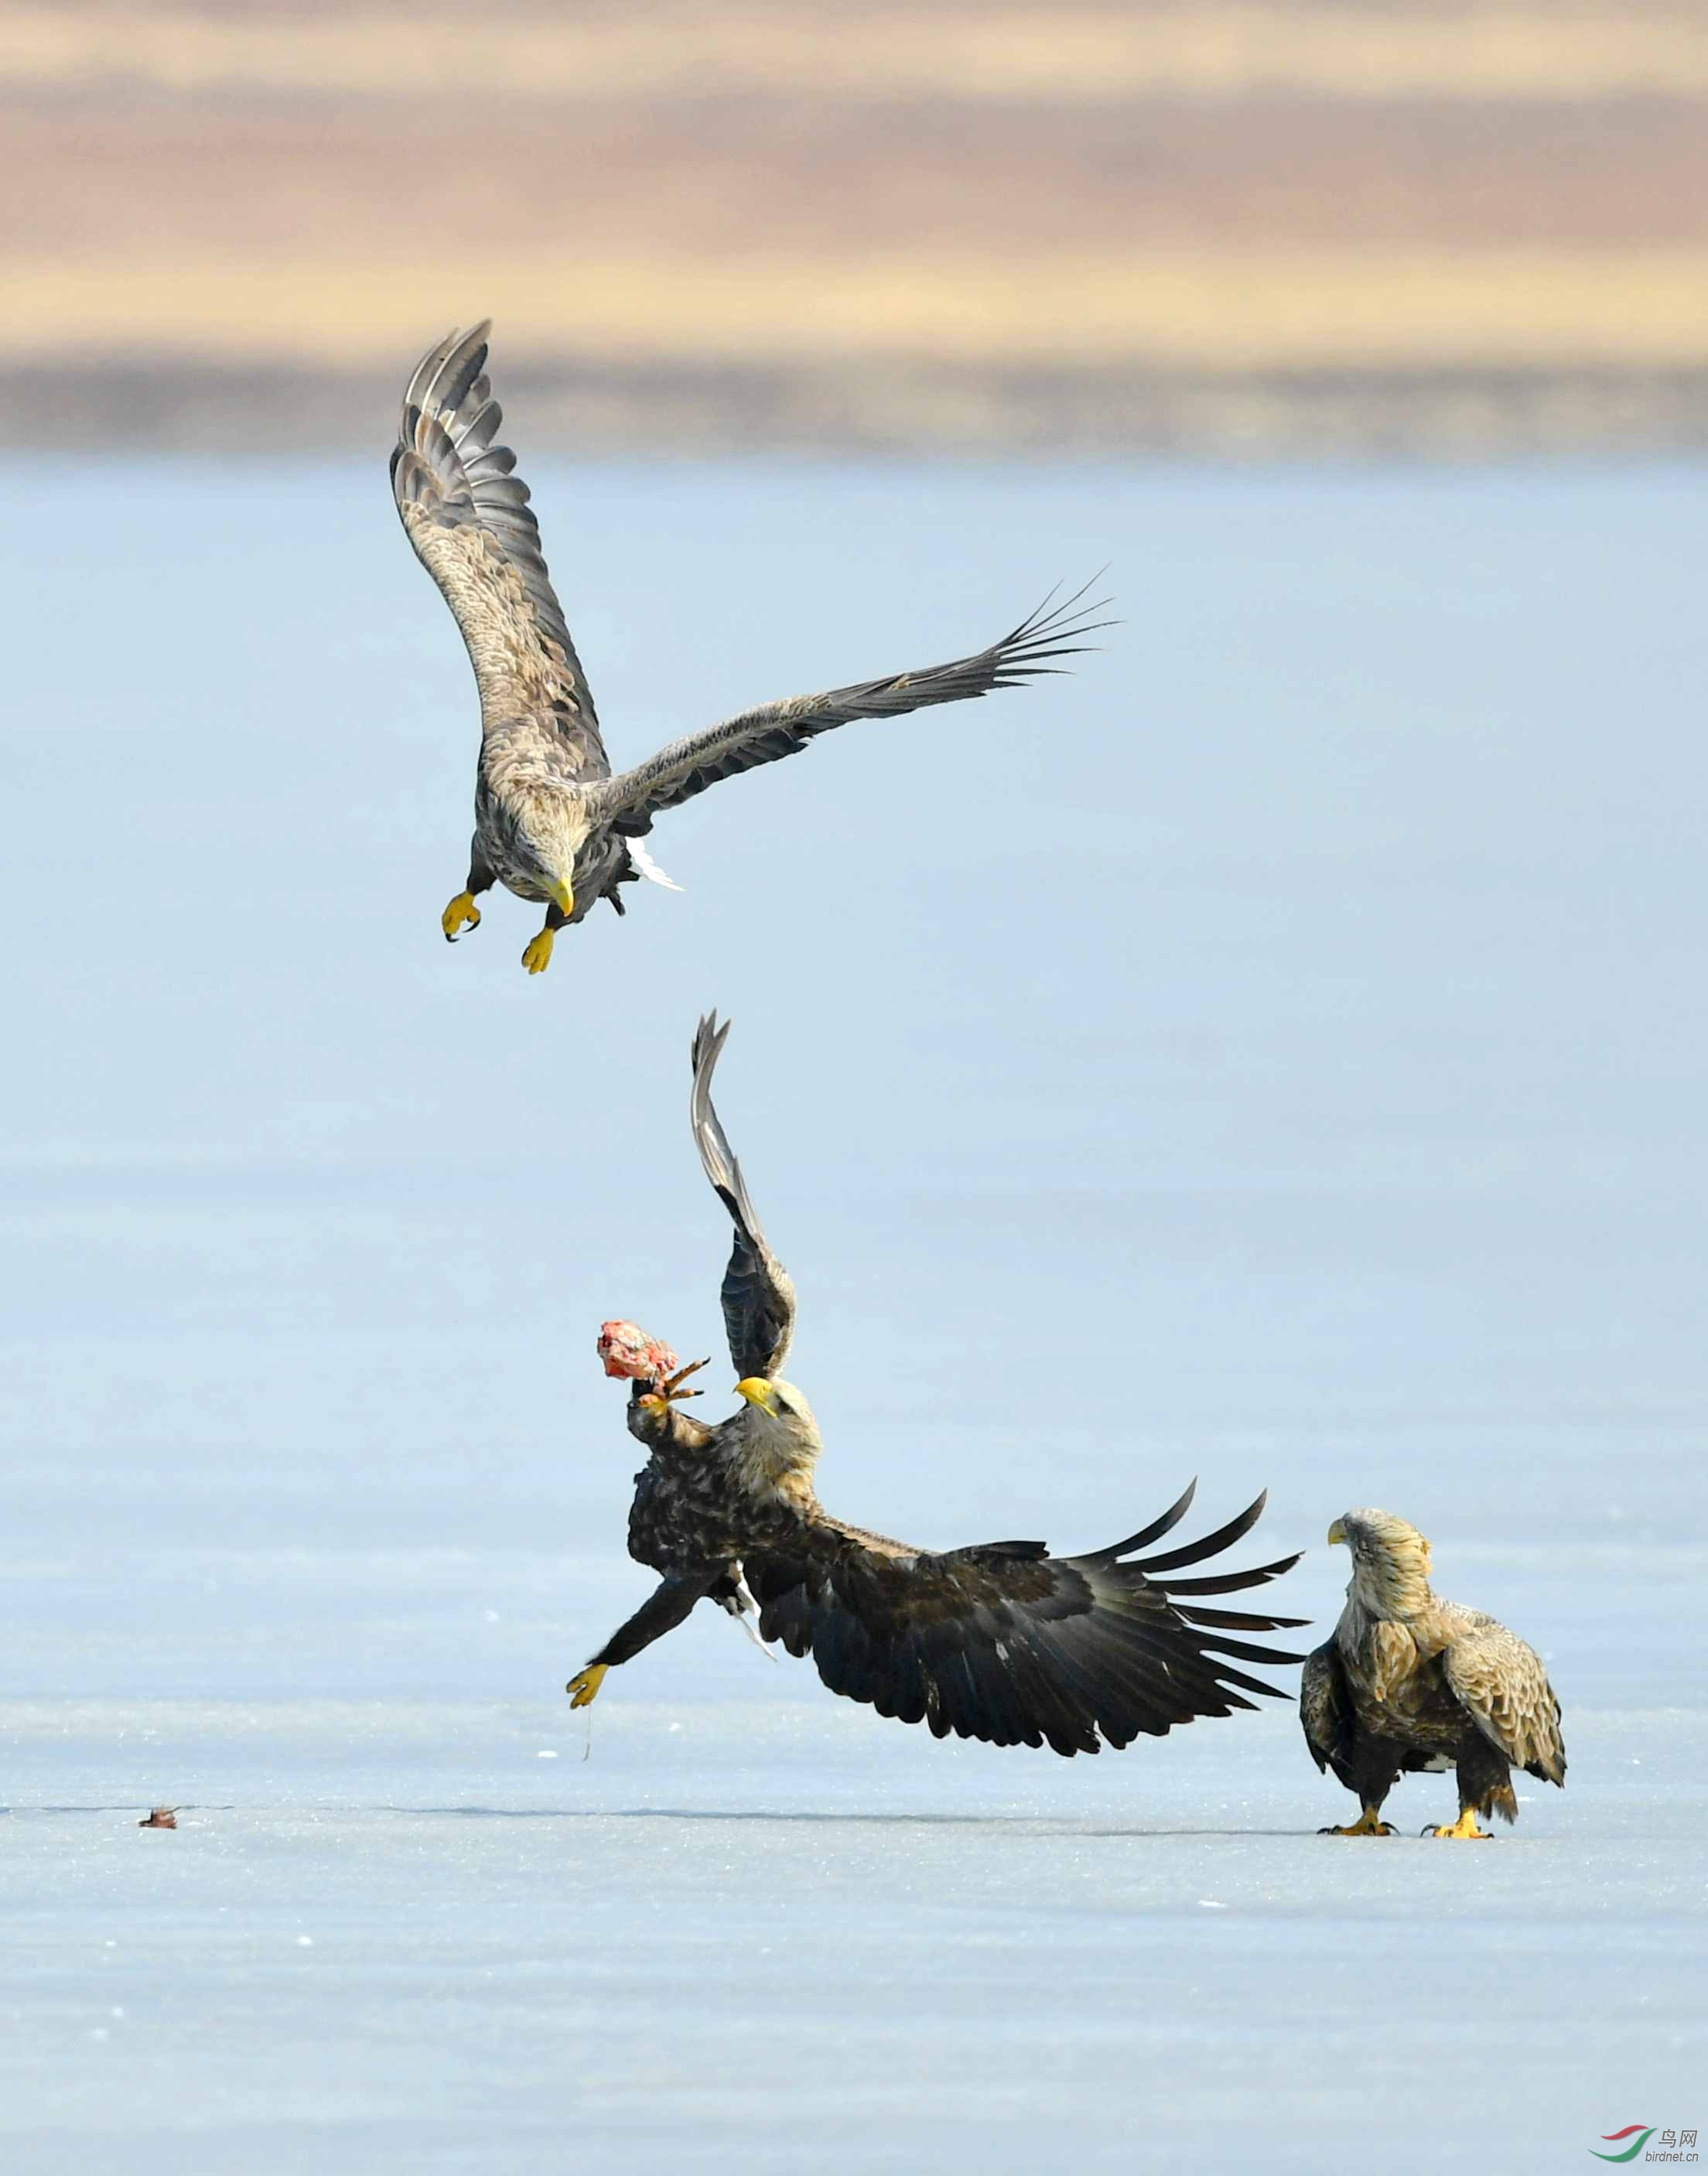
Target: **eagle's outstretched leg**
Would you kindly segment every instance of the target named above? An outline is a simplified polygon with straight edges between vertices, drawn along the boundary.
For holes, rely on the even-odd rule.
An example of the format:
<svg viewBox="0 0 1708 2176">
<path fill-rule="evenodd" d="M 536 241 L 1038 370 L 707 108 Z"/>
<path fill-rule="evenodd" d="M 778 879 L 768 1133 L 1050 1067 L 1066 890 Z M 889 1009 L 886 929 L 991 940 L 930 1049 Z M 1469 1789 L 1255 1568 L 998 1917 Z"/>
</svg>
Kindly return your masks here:
<svg viewBox="0 0 1708 2176">
<path fill-rule="evenodd" d="M 459 932 L 465 926 L 471 928 L 479 927 L 482 917 L 475 900 L 478 895 L 490 889 L 494 880 L 493 873 L 482 864 L 477 845 L 472 855 L 465 889 L 447 904 L 440 921 L 446 942 L 456 942 Z"/>
<path fill-rule="evenodd" d="M 1463 1807 L 1458 1821 L 1451 1826 L 1438 1825 L 1427 1826 L 1422 1832 L 1423 1836 L 1466 1840 L 1493 1840 L 1492 1833 L 1478 1826 L 1475 1806 L 1467 1805 Z"/>
<path fill-rule="evenodd" d="M 685 1365 L 667 1378 L 648 1387 L 640 1393 L 639 1402 L 645 1404 L 651 1400 L 656 1406 L 666 1407 L 674 1402 L 703 1394 L 697 1389 L 684 1389 L 680 1387 L 688 1378 L 710 1363 L 709 1357 Z"/>
<path fill-rule="evenodd" d="M 628 1660 L 685 1620 L 697 1602 L 725 1575 L 725 1566 L 713 1565 L 692 1574 L 666 1575 L 640 1609 L 614 1633 L 601 1651 L 565 1685 L 574 1708 L 586 1706 L 596 1697 L 609 1669 Z"/>
<path fill-rule="evenodd" d="M 1342 1826 L 1326 1826 L 1317 1831 L 1319 1835 L 1339 1836 L 1391 1836 L 1396 1832 L 1393 1826 L 1381 1820 L 1379 1804 L 1365 1804 L 1357 1824 Z"/>
<path fill-rule="evenodd" d="M 547 906 L 544 925 L 525 949 L 521 960 L 530 976 L 544 972 L 552 960 L 555 933 L 569 921 L 574 909 L 574 893 L 566 883 L 559 885 L 558 895 Z"/>
<path fill-rule="evenodd" d="M 624 1413 L 629 1432 L 651 1451 L 663 1450 L 691 1453 L 704 1450 L 716 1431 L 680 1410 L 677 1402 L 661 1394 L 653 1384 L 636 1379 L 631 1385 L 631 1398 Z"/>
</svg>

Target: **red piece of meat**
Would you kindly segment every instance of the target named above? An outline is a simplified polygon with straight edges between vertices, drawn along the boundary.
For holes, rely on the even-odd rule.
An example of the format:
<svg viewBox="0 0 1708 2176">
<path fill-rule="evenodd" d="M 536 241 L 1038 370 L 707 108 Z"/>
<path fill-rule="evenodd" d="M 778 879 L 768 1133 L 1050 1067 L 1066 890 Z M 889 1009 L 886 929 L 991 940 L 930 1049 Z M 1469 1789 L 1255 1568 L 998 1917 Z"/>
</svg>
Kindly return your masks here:
<svg viewBox="0 0 1708 2176">
<path fill-rule="evenodd" d="M 630 1321 L 612 1320 L 602 1325 L 596 1348 L 607 1377 L 659 1382 L 677 1373 L 680 1365 L 678 1356 L 667 1344 L 651 1337 Z"/>
</svg>

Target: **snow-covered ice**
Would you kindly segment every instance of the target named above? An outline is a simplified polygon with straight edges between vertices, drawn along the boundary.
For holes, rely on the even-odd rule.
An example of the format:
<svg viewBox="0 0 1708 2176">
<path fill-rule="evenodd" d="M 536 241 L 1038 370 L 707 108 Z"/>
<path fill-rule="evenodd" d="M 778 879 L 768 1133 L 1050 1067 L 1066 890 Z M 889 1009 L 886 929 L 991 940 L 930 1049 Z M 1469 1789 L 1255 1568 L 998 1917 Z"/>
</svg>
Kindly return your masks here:
<svg viewBox="0 0 1708 2176">
<path fill-rule="evenodd" d="M 30 1703 L 7 1716 L 17 1809 L 7 1827 L 10 2021 L 4 2048 L 8 2167 L 245 2171 L 714 2167 L 740 2153 L 755 2169 L 1053 2166 L 1063 2149 L 1100 2170 L 1167 2159 L 1308 2171 L 1345 2158 L 1362 2108 L 1379 2111 L 1383 2166 L 1419 2174 L 1475 2155 L 1497 2124 L 1519 2168 L 1561 2165 L 1621 2120 L 1691 2114 L 1701 2012 L 1702 1857 L 1708 1731 L 1698 1712 L 1576 1711 L 1569 1798 L 1544 1804 L 1533 1786 L 1514 1836 L 1470 1851 L 1417 1838 L 1343 1843 L 1310 1832 L 1335 1807 L 1281 1714 L 1203 1728 L 1123 1758 L 1054 1764 L 930 1744 L 840 1703 L 614 1703 L 596 1718 L 590 1762 L 559 1716 L 560 1762 L 538 1761 L 545 1705 Z M 1395 1809 L 1410 1830 L 1451 1809 L 1450 1779 L 1403 1790 Z M 173 1834 L 138 1831 L 139 1810 L 156 1787 L 188 1797 Z"/>
<path fill-rule="evenodd" d="M 1107 556 L 1125 623 L 1071 682 L 830 742 L 670 818 L 660 856 L 684 886 L 566 939 L 543 983 L 516 966 L 531 917 L 503 900 L 453 953 L 437 917 L 462 874 L 472 708 L 460 649 L 367 472 L 14 465 L 0 558 L 19 625 L 0 734 L 10 808 L 1 1352 L 0 2168 L 25 2176 L 396 2176 L 412 2172 L 924 2170 L 1571 2168 L 1624 2123 L 1703 2123 L 1708 1726 L 1701 1678 L 1705 1099 L 1702 476 L 1668 469 L 1433 476 L 593 467 L 530 476 L 612 745 L 628 753 L 755 697 L 946 655 Z M 592 1350 L 602 1319 L 631 1314 L 694 1357 L 715 1346 L 724 1225 L 695 1166 L 683 1115 L 693 1018 L 714 1002 L 736 1015 L 720 1102 L 803 1306 L 795 1373 L 825 1422 L 831 1504 L 929 1544 L 1034 1532 L 1067 1549 L 1115 1539 L 1199 1476 L 1203 1526 L 1270 1487 L 1249 1557 L 1310 1551 L 1275 1598 L 1323 1634 L 1346 1576 L 1323 1532 L 1352 1503 L 1386 1503 L 1432 1533 L 1443 1591 L 1496 1611 L 1543 1649 L 1567 1704 L 1568 1790 L 1524 1781 L 1518 1830 L 1469 1850 L 1415 1833 L 1451 1807 L 1450 1779 L 1408 1779 L 1387 1841 L 1319 1838 L 1349 1802 L 1312 1767 L 1284 1706 L 1086 1761 L 938 1744 L 851 1706 L 705 1611 L 571 1715 L 560 1688 L 645 1588 L 621 1550 L 634 1450 Z M 905 750 L 917 792 L 897 824 L 890 764 Z"/>
</svg>

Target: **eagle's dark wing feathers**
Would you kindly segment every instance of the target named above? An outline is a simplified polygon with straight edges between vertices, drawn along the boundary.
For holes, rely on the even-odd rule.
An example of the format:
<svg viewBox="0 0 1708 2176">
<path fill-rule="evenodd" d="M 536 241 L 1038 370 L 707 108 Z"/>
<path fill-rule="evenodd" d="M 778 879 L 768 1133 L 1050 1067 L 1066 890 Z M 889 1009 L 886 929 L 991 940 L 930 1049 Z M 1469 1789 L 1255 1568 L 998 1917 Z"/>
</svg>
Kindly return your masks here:
<svg viewBox="0 0 1708 2176">
<path fill-rule="evenodd" d="M 1338 1780 L 1349 1790 L 1357 1791 L 1358 1783 L 1353 1764 L 1357 1732 L 1353 1702 L 1346 1678 L 1337 1639 L 1333 1637 L 1307 1656 L 1301 1677 L 1300 1719 L 1307 1745 L 1319 1771 L 1332 1767 Z"/>
<path fill-rule="evenodd" d="M 1270 1630 L 1303 1621 L 1178 1604 L 1175 1593 L 1205 1590 L 1205 1582 L 1170 1580 L 1170 1569 L 1217 1553 L 1254 1525 L 1265 1499 L 1205 1540 L 1144 1560 L 1128 1558 L 1179 1522 L 1192 1499 L 1191 1488 L 1158 1521 L 1115 1548 L 1075 1558 L 1053 1559 L 1039 1542 L 1001 1542 L 932 1555 L 824 1519 L 802 1527 L 798 1544 L 744 1555 L 746 1575 L 760 1608 L 760 1632 L 799 1657 L 810 1654 L 828 1687 L 892 1717 L 997 1744 L 1046 1744 L 1063 1755 L 1126 1745 L 1139 1734 L 1162 1735 L 1177 1724 L 1254 1705 L 1247 1694 L 1284 1696 L 1235 1664 L 1284 1665 L 1299 1656 L 1225 1635 Z M 1262 1585 L 1297 1561 L 1293 1558 L 1213 1581 L 1218 1592 Z"/>
<path fill-rule="evenodd" d="M 1083 590 L 1058 607 L 1047 602 L 1005 637 L 974 656 L 932 667 L 763 705 L 670 744 L 647 761 L 612 779 L 594 800 L 596 813 L 621 833 L 634 835 L 649 831 L 654 817 L 731 776 L 801 751 L 817 736 L 853 720 L 902 715 L 921 708 L 976 698 L 1062 669 L 1053 661 L 1084 649 L 1083 637 L 1109 623 L 1090 617 L 1102 606 L 1080 607 Z"/>
<path fill-rule="evenodd" d="M 468 647 L 481 694 L 486 729 L 525 717 L 555 729 L 574 754 L 579 776 L 605 778 L 609 771 L 591 696 L 541 552 L 538 525 L 510 449 L 494 442 L 503 416 L 486 374 L 488 325 L 483 322 L 465 334 L 453 332 L 423 356 L 405 391 L 390 474 L 399 511 L 411 543 L 449 603 Z"/>
<path fill-rule="evenodd" d="M 715 1012 L 701 1018 L 693 1046 L 692 1127 L 703 1167 L 734 1225 L 734 1239 L 720 1297 L 732 1358 L 739 1377 L 771 1378 L 781 1370 L 791 1342 L 797 1305 L 793 1281 L 767 1243 L 742 1174 L 710 1098 L 711 1079 L 729 1031 L 730 1022 L 719 1023 Z"/>
</svg>

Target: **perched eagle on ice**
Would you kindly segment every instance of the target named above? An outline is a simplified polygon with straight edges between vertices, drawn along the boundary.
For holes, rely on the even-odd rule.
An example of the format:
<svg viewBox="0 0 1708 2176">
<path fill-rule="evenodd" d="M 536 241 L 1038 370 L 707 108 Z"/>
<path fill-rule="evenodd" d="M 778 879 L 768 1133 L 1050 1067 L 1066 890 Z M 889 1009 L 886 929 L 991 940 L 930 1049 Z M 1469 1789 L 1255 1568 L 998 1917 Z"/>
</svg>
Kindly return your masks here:
<svg viewBox="0 0 1708 2176">
<path fill-rule="evenodd" d="M 629 1526 L 629 1553 L 661 1575 L 659 1586 L 567 1687 L 578 1707 L 595 1698 L 607 1673 L 684 1620 L 703 1597 L 739 1614 L 756 1611 L 759 1635 L 813 1661 L 827 1686 L 889 1716 L 1000 1745 L 1028 1744 L 1070 1756 L 1254 1705 L 1248 1694 L 1284 1697 L 1237 1664 L 1281 1665 L 1301 1659 L 1248 1637 L 1303 1620 L 1228 1610 L 1219 1597 L 1265 1584 L 1293 1565 L 1296 1555 L 1245 1570 L 1175 1575 L 1219 1555 L 1255 1526 L 1264 1498 L 1210 1535 L 1181 1546 L 1155 1548 L 1184 1517 L 1194 1489 L 1126 1541 L 1080 1557 L 1054 1558 L 1040 1542 L 1004 1541 L 937 1553 L 851 1526 L 824 1510 L 814 1490 L 821 1433 L 805 1395 L 781 1375 L 797 1314 L 792 1285 L 769 1245 L 710 1098 L 712 1074 L 728 1031 L 712 1016 L 702 1021 L 693 1047 L 692 1124 L 701 1161 L 736 1227 L 721 1299 L 742 1407 L 717 1426 L 701 1425 L 678 1409 L 686 1369 L 655 1383 L 634 1379 L 628 1424 L 650 1454 L 638 1481 Z M 644 1346 L 607 1325 L 604 1352 Z"/>
<path fill-rule="evenodd" d="M 511 450 L 494 441 L 503 416 L 486 374 L 488 325 L 448 335 L 422 358 L 406 389 L 390 473 L 399 512 L 413 547 L 447 601 L 466 642 L 481 698 L 482 741 L 476 773 L 475 830 L 467 883 L 441 917 L 447 940 L 481 919 L 475 900 L 495 883 L 546 907 L 545 923 L 522 955 L 530 974 L 548 966 L 557 930 L 581 920 L 602 897 L 623 912 L 619 886 L 645 874 L 668 884 L 639 841 L 658 816 L 722 780 L 803 749 L 814 737 L 846 722 L 982 696 L 1052 671 L 1096 625 L 1076 597 L 1054 610 L 1047 604 L 986 650 L 953 662 L 763 705 L 673 743 L 631 770 L 612 775 L 590 692 L 541 553 L 537 523 Z"/>
<path fill-rule="evenodd" d="M 1319 1769 L 1330 1768 L 1362 1803 L 1359 1820 L 1322 1834 L 1392 1835 L 1379 1814 L 1384 1800 L 1402 1771 L 1456 1770 L 1461 1816 L 1456 1824 L 1424 1831 L 1442 1837 L 1488 1840 L 1477 1817 L 1494 1812 L 1510 1824 L 1518 1815 L 1510 1776 L 1514 1765 L 1563 1787 L 1566 1771 L 1558 1701 L 1538 1655 L 1493 1617 L 1437 1597 L 1429 1584 L 1431 1544 L 1410 1522 L 1384 1510 L 1348 1510 L 1330 1527 L 1328 1542 L 1349 1547 L 1353 1564 L 1346 1603 L 1331 1640 L 1309 1655 L 1302 1677 L 1301 1716 L 1307 1742 Z"/>
</svg>

